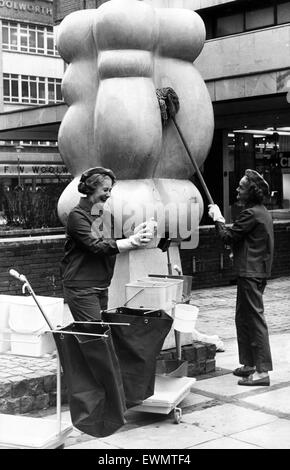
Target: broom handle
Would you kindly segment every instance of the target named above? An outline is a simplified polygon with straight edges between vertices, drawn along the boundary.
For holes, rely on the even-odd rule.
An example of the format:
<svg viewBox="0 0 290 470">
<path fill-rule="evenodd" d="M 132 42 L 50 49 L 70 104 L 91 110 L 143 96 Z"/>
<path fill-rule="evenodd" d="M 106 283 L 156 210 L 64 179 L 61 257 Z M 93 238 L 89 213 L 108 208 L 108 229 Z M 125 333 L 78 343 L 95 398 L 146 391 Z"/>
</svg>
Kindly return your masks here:
<svg viewBox="0 0 290 470">
<path fill-rule="evenodd" d="M 201 184 L 206 194 L 208 200 L 210 204 L 214 204 L 214 202 L 207 186 L 195 160 L 191 154 L 188 147 L 180 128 L 177 123 L 174 117 L 172 115 L 172 119 L 175 126 L 177 130 L 185 148 L 190 159 L 195 169 Z"/>
</svg>

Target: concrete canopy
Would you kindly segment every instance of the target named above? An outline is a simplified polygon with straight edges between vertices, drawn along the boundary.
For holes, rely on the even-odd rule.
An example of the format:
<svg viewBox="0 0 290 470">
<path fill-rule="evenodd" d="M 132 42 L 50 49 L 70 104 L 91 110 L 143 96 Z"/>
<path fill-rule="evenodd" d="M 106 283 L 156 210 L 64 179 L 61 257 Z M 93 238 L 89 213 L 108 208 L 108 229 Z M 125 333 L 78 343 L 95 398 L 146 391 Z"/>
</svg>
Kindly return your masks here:
<svg viewBox="0 0 290 470">
<path fill-rule="evenodd" d="M 0 140 L 26 140 L 49 141 L 57 141 L 59 127 L 62 119 L 67 109 L 67 105 L 63 103 L 56 104 L 33 107 L 4 112 L 0 114 Z"/>
</svg>

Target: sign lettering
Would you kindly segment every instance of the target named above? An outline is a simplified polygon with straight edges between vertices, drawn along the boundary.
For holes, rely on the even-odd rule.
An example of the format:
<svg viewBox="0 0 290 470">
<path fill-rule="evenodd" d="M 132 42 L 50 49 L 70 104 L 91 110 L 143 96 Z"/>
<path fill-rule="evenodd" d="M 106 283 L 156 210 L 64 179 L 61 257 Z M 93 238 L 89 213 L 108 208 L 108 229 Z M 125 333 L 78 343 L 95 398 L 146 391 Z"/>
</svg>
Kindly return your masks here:
<svg viewBox="0 0 290 470">
<path fill-rule="evenodd" d="M 52 16 L 52 8 L 47 7 L 39 5 L 35 5 L 34 3 L 25 3 L 18 1 L 4 0 L 0 0 L 0 8 L 4 8 L 22 11 L 26 11 L 30 13 L 34 13 Z"/>
<path fill-rule="evenodd" d="M 19 172 L 21 175 L 28 176 L 38 176 L 42 177 L 54 175 L 59 175 L 57 176 L 65 175 L 69 176 L 68 169 L 63 165 L 32 165 L 24 164 L 22 165 L 13 164 L 9 165 L 0 165 L 0 175 L 11 176 L 17 176 Z"/>
<path fill-rule="evenodd" d="M 280 164 L 281 168 L 290 168 L 290 152 L 280 152 L 279 155 L 280 160 Z"/>
</svg>

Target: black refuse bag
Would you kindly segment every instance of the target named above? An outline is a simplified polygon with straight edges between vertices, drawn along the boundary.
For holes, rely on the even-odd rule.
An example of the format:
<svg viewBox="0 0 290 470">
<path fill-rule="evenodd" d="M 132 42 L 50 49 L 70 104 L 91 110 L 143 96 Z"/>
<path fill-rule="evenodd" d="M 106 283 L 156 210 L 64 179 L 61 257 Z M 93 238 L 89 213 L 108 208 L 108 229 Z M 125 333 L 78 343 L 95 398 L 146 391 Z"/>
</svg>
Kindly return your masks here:
<svg viewBox="0 0 290 470">
<path fill-rule="evenodd" d="M 111 325 L 112 336 L 117 356 L 119 360 L 122 375 L 127 409 L 141 402 L 154 394 L 154 390 L 156 366 L 156 360 L 162 348 L 165 339 L 171 328 L 173 321 L 171 317 L 163 310 L 149 311 L 146 314 L 146 310 L 121 307 L 113 311 L 106 311 L 102 312 L 103 321 L 110 322 L 126 322 L 130 323 L 130 328 L 120 325 Z"/>
<path fill-rule="evenodd" d="M 53 333 L 59 354 L 64 375 L 64 379 L 68 389 L 68 398 L 72 422 L 75 427 L 89 435 L 96 437 L 103 437 L 112 434 L 125 423 L 124 414 L 126 410 L 124 392 L 120 368 L 112 340 L 110 327 L 105 325 L 72 323 L 58 331 L 65 331 L 74 332 L 75 334 L 67 334 Z M 109 337 L 99 337 L 77 334 L 77 332 L 99 334 L 105 334 Z"/>
</svg>

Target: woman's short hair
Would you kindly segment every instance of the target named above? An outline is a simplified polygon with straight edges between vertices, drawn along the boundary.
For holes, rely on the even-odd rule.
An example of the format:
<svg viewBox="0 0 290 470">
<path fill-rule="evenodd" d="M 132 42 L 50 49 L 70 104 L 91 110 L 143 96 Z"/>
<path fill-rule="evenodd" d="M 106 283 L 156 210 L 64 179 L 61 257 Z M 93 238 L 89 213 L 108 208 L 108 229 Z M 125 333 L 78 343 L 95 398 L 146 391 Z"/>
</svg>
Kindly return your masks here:
<svg viewBox="0 0 290 470">
<path fill-rule="evenodd" d="M 113 185 L 115 184 L 116 180 L 115 174 L 109 169 L 101 167 L 94 167 L 96 168 L 91 168 L 85 171 L 81 176 L 80 181 L 78 185 L 78 191 L 83 194 L 88 195 L 93 194 L 97 187 L 103 183 L 108 176 L 111 180 Z"/>
<path fill-rule="evenodd" d="M 249 185 L 248 191 L 249 195 L 249 202 L 257 203 L 261 204 L 266 201 L 269 196 L 269 186 L 265 179 L 256 171 L 248 168 L 245 172 L 245 177 L 247 178 Z"/>
</svg>

